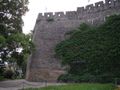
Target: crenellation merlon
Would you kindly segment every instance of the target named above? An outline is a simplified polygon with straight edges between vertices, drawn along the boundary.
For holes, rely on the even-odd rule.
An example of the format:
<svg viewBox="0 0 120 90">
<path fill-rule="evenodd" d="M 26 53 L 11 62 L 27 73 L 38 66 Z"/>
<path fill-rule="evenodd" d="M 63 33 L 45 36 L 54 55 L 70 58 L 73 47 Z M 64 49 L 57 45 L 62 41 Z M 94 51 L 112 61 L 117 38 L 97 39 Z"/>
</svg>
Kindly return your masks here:
<svg viewBox="0 0 120 90">
<path fill-rule="evenodd" d="M 85 7 L 87 13 L 94 12 L 94 5 L 92 4 L 88 5 Z"/>
<path fill-rule="evenodd" d="M 115 7 L 114 3 L 116 2 L 113 0 L 105 0 L 105 7 L 106 9 L 113 8 Z"/>
<path fill-rule="evenodd" d="M 43 13 L 39 13 L 38 18 L 43 18 Z"/>
<path fill-rule="evenodd" d="M 44 17 L 46 18 L 50 18 L 49 17 L 51 18 L 54 17 L 53 12 L 46 12 L 48 13 L 44 13 Z"/>
<path fill-rule="evenodd" d="M 64 17 L 65 16 L 64 12 L 55 12 L 55 13 L 54 17 L 61 18 L 59 17 Z"/>
<path fill-rule="evenodd" d="M 104 10 L 104 5 L 105 5 L 103 1 L 101 1 L 96 3 L 95 4 L 95 9 L 94 7 L 96 13 L 97 10 L 98 11 Z"/>
<path fill-rule="evenodd" d="M 83 13 L 85 10 L 85 8 L 83 7 L 78 7 L 77 9 L 77 13 Z"/>
<path fill-rule="evenodd" d="M 114 4 L 116 7 L 120 7 L 120 0 L 114 0 Z"/>
<path fill-rule="evenodd" d="M 52 18 L 57 21 L 58 20 L 64 20 L 79 19 L 85 19 L 86 17 L 90 17 L 90 15 L 95 13 L 98 12 L 100 13 L 101 11 L 101 13 L 106 10 L 111 9 L 112 9 L 116 8 L 114 9 L 118 8 L 119 10 L 120 6 L 120 0 L 105 0 L 105 4 L 103 1 L 100 1 L 96 3 L 94 4 L 96 5 L 92 4 L 88 5 L 85 7 L 78 7 L 76 11 L 66 11 L 66 13 L 62 12 L 55 12 L 55 14 L 52 13 L 54 12 L 48 12 L 44 13 L 44 16 L 41 12 L 39 15 L 38 20 L 43 20 L 43 21 L 49 18 Z"/>
<path fill-rule="evenodd" d="M 66 18 L 71 19 L 76 19 L 78 15 L 77 16 L 77 11 L 67 11 L 66 14 Z"/>
</svg>

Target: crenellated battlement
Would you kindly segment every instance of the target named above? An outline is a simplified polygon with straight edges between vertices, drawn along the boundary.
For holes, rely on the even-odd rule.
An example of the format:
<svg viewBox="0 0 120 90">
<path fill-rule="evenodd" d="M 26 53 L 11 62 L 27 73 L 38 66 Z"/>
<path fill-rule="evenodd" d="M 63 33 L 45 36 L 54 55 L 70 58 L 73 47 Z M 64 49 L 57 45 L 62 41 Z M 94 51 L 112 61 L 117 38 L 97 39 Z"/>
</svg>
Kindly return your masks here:
<svg viewBox="0 0 120 90">
<path fill-rule="evenodd" d="M 54 20 L 62 19 L 60 20 L 65 20 L 69 19 L 67 20 L 75 19 L 79 19 L 77 20 L 82 19 L 84 19 L 85 17 L 89 17 L 90 14 L 94 14 L 98 12 L 101 13 L 99 12 L 103 13 L 101 12 L 114 9 L 120 8 L 120 0 L 105 0 L 105 4 L 103 1 L 98 2 L 94 4 L 87 5 L 86 7 L 78 7 L 76 11 L 66 11 L 65 13 L 63 12 L 54 12 L 56 13 L 51 12 L 47 12 L 43 14 L 44 13 L 39 13 L 38 20 L 45 20 L 51 18 L 56 19 Z M 84 18 L 83 17 L 84 15 Z"/>
</svg>

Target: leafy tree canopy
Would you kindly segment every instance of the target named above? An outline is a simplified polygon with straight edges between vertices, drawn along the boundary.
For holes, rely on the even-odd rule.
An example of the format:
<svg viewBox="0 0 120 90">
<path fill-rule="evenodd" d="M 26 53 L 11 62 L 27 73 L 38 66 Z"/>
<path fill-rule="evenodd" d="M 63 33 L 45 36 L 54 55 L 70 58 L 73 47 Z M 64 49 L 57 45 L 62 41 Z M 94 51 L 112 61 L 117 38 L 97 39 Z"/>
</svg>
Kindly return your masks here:
<svg viewBox="0 0 120 90">
<path fill-rule="evenodd" d="M 9 32 L 14 32 L 12 31 L 17 32 L 22 32 L 22 28 L 23 22 L 22 17 L 26 12 L 27 10 L 28 12 L 27 4 L 28 6 L 28 0 L 0 0 L 0 24 L 4 24 L 6 27 L 7 28 L 9 29 Z"/>
<path fill-rule="evenodd" d="M 22 29 L 23 23 L 22 17 L 28 10 L 28 6 L 27 8 L 28 2 L 28 0 L 0 0 L 0 58 L 2 61 L 6 61 L 10 63 L 18 63 L 16 64 L 20 66 L 18 67 L 22 67 L 26 62 L 26 60 L 28 56 L 34 48 L 34 46 L 31 40 L 31 36 L 30 35 L 26 35 L 22 33 Z"/>
<path fill-rule="evenodd" d="M 79 80 L 81 80 L 85 77 L 86 79 L 88 76 L 92 79 L 90 75 L 94 75 L 94 79 L 98 77 L 104 77 L 110 78 L 109 80 L 113 79 L 111 78 L 120 77 L 120 72 L 119 74 L 120 66 L 120 15 L 114 15 L 107 18 L 106 17 L 106 22 L 98 27 L 92 27 L 86 24 L 81 24 L 81 25 L 77 30 L 72 32 L 70 38 L 62 42 L 56 46 L 56 54 L 62 59 L 62 63 L 66 65 L 66 64 L 70 66 L 70 68 L 68 71 L 69 74 L 77 75 L 81 78 L 83 78 Z M 105 79 L 104 80 L 105 82 Z"/>
</svg>

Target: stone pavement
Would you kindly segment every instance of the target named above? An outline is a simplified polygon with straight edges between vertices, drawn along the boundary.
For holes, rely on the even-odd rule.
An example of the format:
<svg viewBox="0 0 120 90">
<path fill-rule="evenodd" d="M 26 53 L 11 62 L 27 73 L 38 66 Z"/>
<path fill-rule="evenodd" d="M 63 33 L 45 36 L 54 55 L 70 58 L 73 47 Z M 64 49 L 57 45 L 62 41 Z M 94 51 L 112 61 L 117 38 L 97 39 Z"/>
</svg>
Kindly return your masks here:
<svg viewBox="0 0 120 90">
<path fill-rule="evenodd" d="M 0 84 L 0 90 L 18 90 L 26 88 L 31 88 L 29 87 L 35 88 L 42 87 L 46 87 L 48 85 L 62 85 L 59 83 L 53 83 L 39 82 L 29 82 L 23 79 L 19 80 L 13 80 L 1 81 Z"/>
</svg>

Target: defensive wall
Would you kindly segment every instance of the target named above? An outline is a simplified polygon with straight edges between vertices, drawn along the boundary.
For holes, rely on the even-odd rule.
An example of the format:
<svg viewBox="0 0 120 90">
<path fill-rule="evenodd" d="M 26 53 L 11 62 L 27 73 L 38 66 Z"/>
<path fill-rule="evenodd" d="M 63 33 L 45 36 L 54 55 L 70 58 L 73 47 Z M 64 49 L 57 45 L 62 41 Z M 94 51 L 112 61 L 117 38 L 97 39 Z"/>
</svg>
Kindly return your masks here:
<svg viewBox="0 0 120 90">
<path fill-rule="evenodd" d="M 88 22 L 93 23 L 95 22 L 96 24 L 96 20 L 104 20 L 106 16 L 109 16 L 115 13 L 115 14 L 119 14 L 119 7 L 120 3 L 119 5 L 120 0 L 105 0 L 105 4 L 103 1 L 98 2 L 94 4 L 87 5 L 86 7 L 79 7 L 78 6 L 77 11 L 68 11 L 64 13 L 65 12 L 58 12 L 52 13 L 54 12 L 49 12 L 42 14 L 44 13 L 39 13 L 39 15 L 37 21 L 37 22 L 42 21 L 43 21 L 49 18 L 53 18 L 55 21 L 64 20 L 82 20 Z"/>
<path fill-rule="evenodd" d="M 76 11 L 68 11 L 64 13 L 65 12 L 54 12 L 56 13 L 51 12 L 42 14 L 43 13 L 39 13 L 34 30 L 33 41 L 35 43 L 36 49 L 32 54 L 29 59 L 28 65 L 27 68 L 27 72 L 26 79 L 30 81 L 46 81 L 53 82 L 57 81 L 57 79 L 61 74 L 65 73 L 64 71 L 64 67 L 61 66 L 60 61 L 56 56 L 55 53 L 54 49 L 57 44 L 66 38 L 66 37 L 65 33 L 69 31 L 73 30 L 78 27 L 79 27 L 80 23 L 82 23 L 84 22 L 89 24 L 98 25 L 104 22 L 105 21 L 105 17 L 115 14 L 120 14 L 120 0 L 105 0 L 105 4 L 103 1 L 98 2 L 94 4 L 87 5 L 86 7 L 78 7 Z"/>
</svg>

